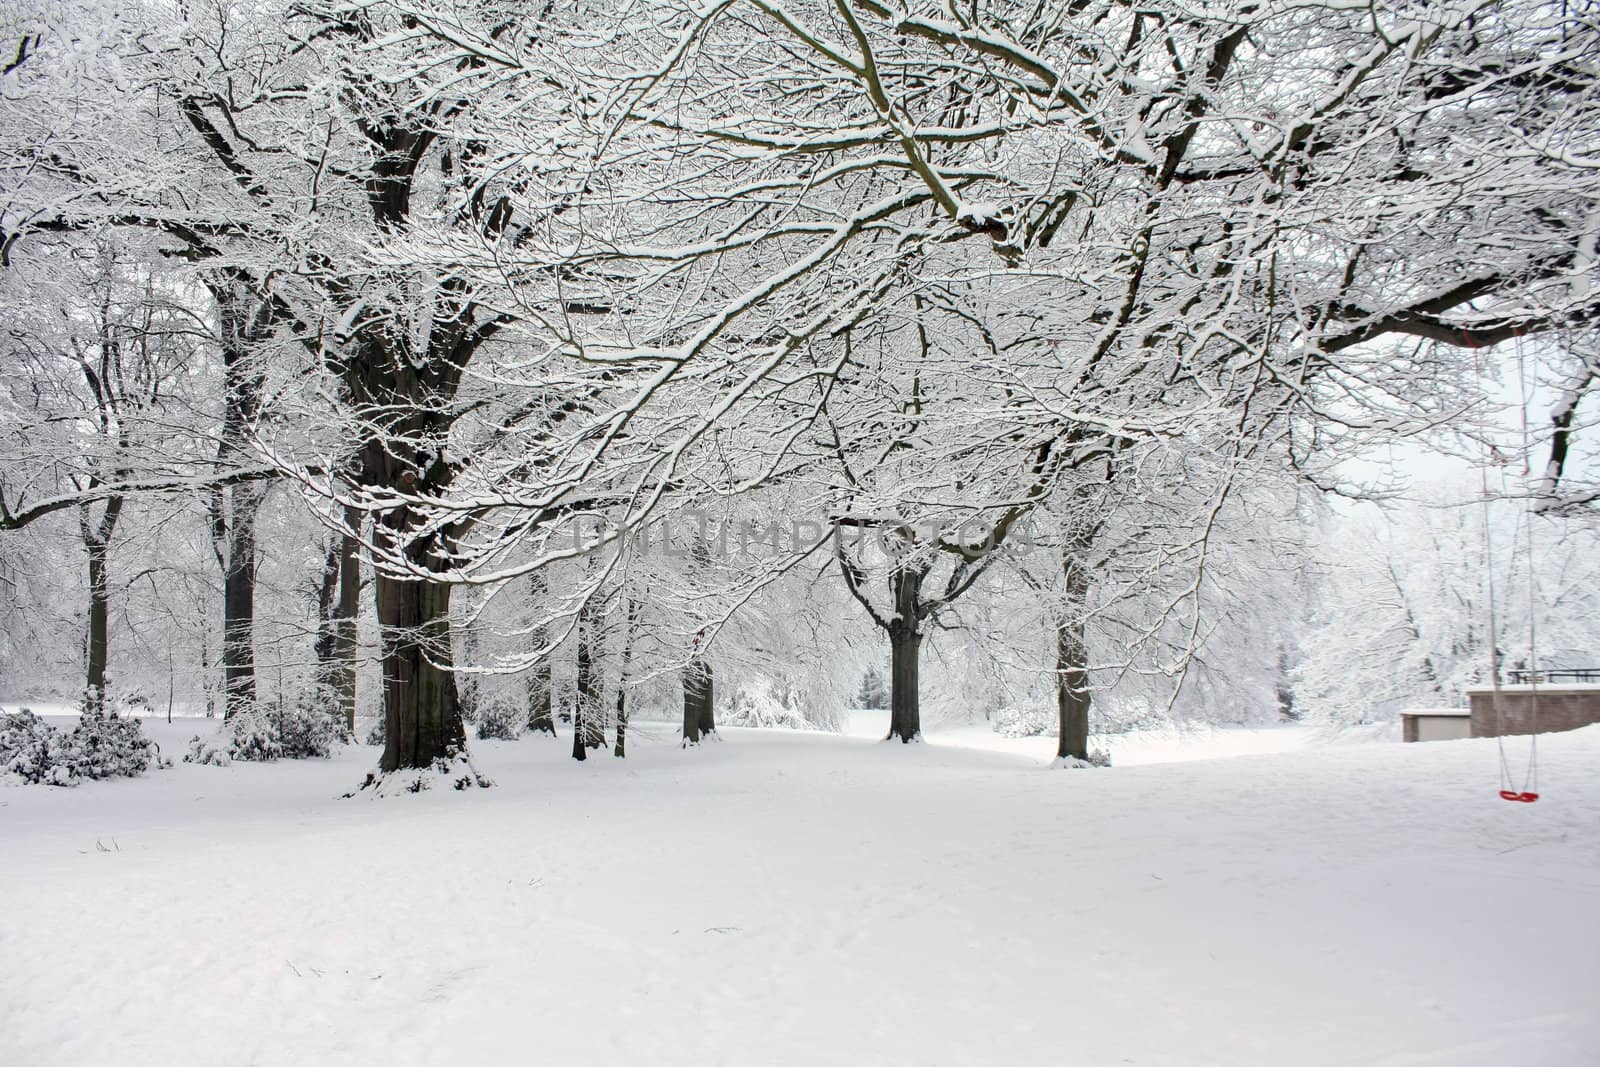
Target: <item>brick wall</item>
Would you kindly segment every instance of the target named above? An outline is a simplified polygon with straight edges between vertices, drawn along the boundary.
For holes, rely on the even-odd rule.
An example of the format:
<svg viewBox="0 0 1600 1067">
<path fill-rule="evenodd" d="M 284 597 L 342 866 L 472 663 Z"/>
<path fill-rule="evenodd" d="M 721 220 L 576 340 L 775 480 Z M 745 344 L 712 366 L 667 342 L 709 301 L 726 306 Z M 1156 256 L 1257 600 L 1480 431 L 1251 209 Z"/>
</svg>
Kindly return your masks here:
<svg viewBox="0 0 1600 1067">
<path fill-rule="evenodd" d="M 1540 686 L 1537 693 L 1537 731 L 1542 733 L 1565 731 L 1600 722 L 1600 687 L 1575 688 L 1556 686 Z M 1534 694 L 1529 686 L 1502 687 L 1500 699 L 1500 732 L 1506 735 L 1534 733 Z M 1471 714 L 1471 737 L 1496 737 L 1496 720 L 1493 690 L 1471 690 L 1468 695 Z"/>
</svg>

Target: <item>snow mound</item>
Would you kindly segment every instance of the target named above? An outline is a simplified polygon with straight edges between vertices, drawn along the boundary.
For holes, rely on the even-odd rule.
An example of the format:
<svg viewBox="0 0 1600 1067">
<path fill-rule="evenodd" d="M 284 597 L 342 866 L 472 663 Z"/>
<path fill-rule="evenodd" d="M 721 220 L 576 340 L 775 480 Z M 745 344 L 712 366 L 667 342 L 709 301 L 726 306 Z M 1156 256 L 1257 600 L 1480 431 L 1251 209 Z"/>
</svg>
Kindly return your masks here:
<svg viewBox="0 0 1600 1067">
<path fill-rule="evenodd" d="M 494 785 L 493 781 L 480 773 L 465 752 L 437 759 L 427 768 L 409 768 L 390 772 L 372 771 L 356 790 L 343 794 L 347 798 L 363 795 L 378 798 L 421 793 L 443 785 L 458 791 L 474 788 L 489 788 Z"/>
</svg>

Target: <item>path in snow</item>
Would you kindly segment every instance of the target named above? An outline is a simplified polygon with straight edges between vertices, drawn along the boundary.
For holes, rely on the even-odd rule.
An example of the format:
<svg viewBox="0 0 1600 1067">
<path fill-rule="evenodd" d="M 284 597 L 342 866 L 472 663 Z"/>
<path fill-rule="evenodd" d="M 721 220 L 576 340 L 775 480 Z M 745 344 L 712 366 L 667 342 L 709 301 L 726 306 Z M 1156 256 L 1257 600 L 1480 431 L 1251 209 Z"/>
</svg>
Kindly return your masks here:
<svg viewBox="0 0 1600 1067">
<path fill-rule="evenodd" d="M 731 729 L 727 742 L 684 754 L 663 726 L 630 737 L 630 760 L 569 761 L 565 742 L 478 743 L 479 762 L 500 784 L 480 793 L 340 800 L 375 754 L 358 747 L 329 762 L 177 768 L 134 781 L 0 790 L 0 1064 L 67 1064 L 842 1064 L 1591 1065 L 1600 1061 L 1600 727 L 1541 740 L 1543 802 L 1518 806 L 1497 800 L 1491 742 L 1329 746 L 1227 760 L 1065 772 L 1010 753 Z M 170 753 L 195 724 L 149 724 Z"/>
</svg>

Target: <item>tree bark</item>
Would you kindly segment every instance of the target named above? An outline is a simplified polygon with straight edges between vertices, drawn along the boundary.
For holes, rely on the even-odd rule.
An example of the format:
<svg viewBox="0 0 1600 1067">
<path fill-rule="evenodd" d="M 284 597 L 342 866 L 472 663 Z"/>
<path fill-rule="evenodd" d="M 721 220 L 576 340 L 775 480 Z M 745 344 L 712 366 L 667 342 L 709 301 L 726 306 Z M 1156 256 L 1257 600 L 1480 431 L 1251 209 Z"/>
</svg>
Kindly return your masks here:
<svg viewBox="0 0 1600 1067">
<path fill-rule="evenodd" d="M 891 720 L 886 740 L 898 738 L 905 744 L 920 738 L 919 674 L 919 659 L 922 636 L 914 626 L 897 626 L 889 633 L 891 650 Z"/>
<path fill-rule="evenodd" d="M 253 641 L 254 631 L 253 616 L 256 570 L 256 518 L 262 498 L 262 487 L 255 483 L 243 483 L 227 490 L 231 503 L 226 542 L 224 573 L 224 627 L 222 651 L 225 718 L 230 718 L 253 705 L 257 698 Z"/>
<path fill-rule="evenodd" d="M 897 738 L 905 744 L 920 739 L 919 663 L 920 647 L 923 636 L 920 626 L 918 594 L 924 573 L 914 568 L 902 568 L 891 573 L 890 582 L 896 615 L 889 620 L 888 632 L 891 650 L 890 725 L 886 740 Z"/>
<path fill-rule="evenodd" d="M 685 667 L 683 673 L 683 712 L 682 745 L 688 747 L 699 745 L 702 739 L 702 724 L 709 715 L 708 707 L 712 694 L 712 680 L 709 666 L 702 656 L 695 655 Z"/>
<path fill-rule="evenodd" d="M 109 555 L 112 538 L 125 500 L 119 495 L 108 499 L 97 523 L 92 522 L 88 506 L 79 507 L 80 534 L 88 559 L 89 598 L 85 647 L 86 661 L 84 700 L 87 706 L 96 710 L 103 705 L 106 688 L 106 674 L 109 655 L 109 610 L 110 606 Z"/>
<path fill-rule="evenodd" d="M 253 640 L 253 614 L 256 572 L 256 519 L 266 492 L 265 484 L 251 481 L 216 490 L 211 501 L 212 538 L 223 573 L 224 597 L 223 638 L 221 652 L 224 680 L 224 716 L 230 718 L 255 704 L 257 697 Z M 210 283 L 219 316 L 224 398 L 217 466 L 228 467 L 245 459 L 244 443 L 258 418 L 264 381 L 254 350 L 272 334 L 273 318 L 270 305 L 252 293 L 244 276 L 224 274 Z"/>
<path fill-rule="evenodd" d="M 682 747 L 696 746 L 715 733 L 713 705 L 714 699 L 714 676 L 712 667 L 701 646 L 703 632 L 696 634 L 690 659 L 683 670 L 683 722 Z"/>
<path fill-rule="evenodd" d="M 571 755 L 573 759 L 580 761 L 586 760 L 588 747 L 585 743 L 585 726 L 586 718 L 581 706 L 575 706 L 573 711 L 572 720 L 573 734 Z"/>
<path fill-rule="evenodd" d="M 1059 724 L 1058 733 L 1058 758 L 1089 759 L 1088 744 L 1090 711 L 1092 699 L 1088 669 L 1087 612 L 1091 572 L 1079 555 L 1088 546 L 1086 541 L 1080 543 L 1079 551 L 1069 550 L 1063 556 L 1064 599 L 1062 616 L 1057 629 L 1056 682 Z"/>
<path fill-rule="evenodd" d="M 529 732 L 557 736 L 553 704 L 553 665 L 549 655 L 543 655 L 527 672 L 525 678 Z M 529 592 L 533 615 L 537 618 L 542 617 L 544 602 L 548 595 L 548 577 L 541 571 L 536 571 L 529 575 Z M 529 639 L 535 649 L 543 649 L 549 640 L 548 626 L 541 622 L 531 627 Z"/>
<path fill-rule="evenodd" d="M 527 673 L 526 688 L 529 713 L 528 728 L 531 732 L 545 733 L 553 737 L 557 735 L 553 703 L 553 668 L 547 658 L 534 665 Z"/>
<path fill-rule="evenodd" d="M 378 571 L 376 578 L 378 611 L 383 643 L 382 654 L 386 732 L 385 747 L 380 766 L 385 772 L 430 766 L 436 759 L 452 757 L 464 749 L 465 736 L 451 663 L 449 615 L 450 586 L 444 583 L 393 577 Z"/>
<path fill-rule="evenodd" d="M 88 548 L 89 607 L 88 611 L 85 698 L 90 707 L 99 708 L 104 700 L 109 644 L 109 590 L 107 546 L 100 543 L 89 543 Z"/>
<path fill-rule="evenodd" d="M 709 660 L 702 657 L 698 707 L 700 740 L 720 739 L 717 734 L 714 713 L 715 690 L 714 685 L 714 668 Z"/>
<path fill-rule="evenodd" d="M 617 693 L 615 707 L 615 743 L 613 754 L 616 758 L 625 758 L 625 742 L 628 720 L 627 695 L 628 671 L 638 613 L 638 604 L 630 599 L 627 608 L 623 646 L 619 665 Z"/>
</svg>

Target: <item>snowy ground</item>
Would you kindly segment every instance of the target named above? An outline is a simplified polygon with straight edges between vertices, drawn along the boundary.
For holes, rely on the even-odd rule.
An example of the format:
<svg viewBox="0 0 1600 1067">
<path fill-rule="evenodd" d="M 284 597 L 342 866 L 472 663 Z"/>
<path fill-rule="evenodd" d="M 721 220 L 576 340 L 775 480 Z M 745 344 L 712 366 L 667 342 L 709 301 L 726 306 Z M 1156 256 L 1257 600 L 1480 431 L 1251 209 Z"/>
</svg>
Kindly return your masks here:
<svg viewBox="0 0 1600 1067">
<path fill-rule="evenodd" d="M 358 747 L 333 761 L 222 768 L 183 766 L 133 781 L 0 790 L 0 1061 L 9 1065 L 804 1064 L 1594 1065 L 1600 1058 L 1600 727 L 1542 739 L 1542 802 L 1499 801 L 1492 743 L 1328 744 L 1307 731 L 1209 745 L 1277 748 L 1272 754 L 1138 767 L 1126 751 L 1112 771 L 1048 771 L 1049 743 L 912 746 L 817 734 L 729 731 L 726 743 L 683 754 L 659 725 L 626 760 L 568 761 L 565 742 L 478 743 L 479 763 L 500 785 L 485 792 L 341 801 L 375 753 Z M 148 724 L 170 754 L 196 723 Z"/>
<path fill-rule="evenodd" d="M 1090 748 L 1108 750 L 1116 767 L 1205 760 L 1231 756 L 1287 752 L 1327 745 L 1401 740 L 1400 722 L 1342 726 L 1281 725 L 1249 727 L 1182 724 L 1107 736 L 1095 735 L 1090 737 Z M 1010 739 L 995 732 L 990 722 L 977 719 L 969 722 L 937 723 L 928 730 L 929 744 L 1008 753 L 1042 762 L 1048 762 L 1056 753 L 1057 739 L 1054 735 Z M 850 714 L 844 729 L 849 736 L 876 740 L 886 736 L 885 712 L 858 711 Z"/>
</svg>

